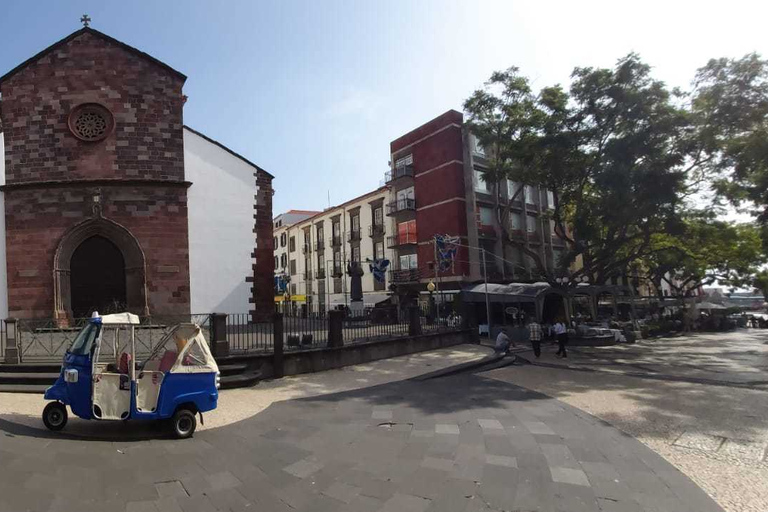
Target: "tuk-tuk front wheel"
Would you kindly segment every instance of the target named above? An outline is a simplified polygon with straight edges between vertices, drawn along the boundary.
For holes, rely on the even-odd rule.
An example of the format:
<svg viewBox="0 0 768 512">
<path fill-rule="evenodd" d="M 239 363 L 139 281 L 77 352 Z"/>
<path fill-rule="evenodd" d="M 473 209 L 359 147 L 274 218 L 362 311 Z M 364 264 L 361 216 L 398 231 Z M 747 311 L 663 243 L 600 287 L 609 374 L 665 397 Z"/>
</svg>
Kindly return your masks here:
<svg viewBox="0 0 768 512">
<path fill-rule="evenodd" d="M 174 414 L 172 421 L 172 426 L 175 437 L 179 439 L 185 439 L 192 436 L 196 428 L 196 418 L 194 412 L 188 409 L 179 409 Z"/>
<path fill-rule="evenodd" d="M 59 402 L 51 402 L 45 406 L 42 417 L 45 426 L 52 431 L 60 431 L 67 425 L 68 417 L 66 406 Z"/>
</svg>

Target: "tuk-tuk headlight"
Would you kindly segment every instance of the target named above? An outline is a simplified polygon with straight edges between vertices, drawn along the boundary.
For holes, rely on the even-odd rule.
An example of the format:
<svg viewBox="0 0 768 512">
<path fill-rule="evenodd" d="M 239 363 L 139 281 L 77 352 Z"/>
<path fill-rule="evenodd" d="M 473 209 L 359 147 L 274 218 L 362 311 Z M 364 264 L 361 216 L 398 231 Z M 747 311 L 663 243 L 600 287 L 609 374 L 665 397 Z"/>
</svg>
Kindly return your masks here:
<svg viewBox="0 0 768 512">
<path fill-rule="evenodd" d="M 64 378 L 65 382 L 70 383 L 77 383 L 79 375 L 78 374 L 78 370 L 76 369 L 67 369 L 64 373 Z"/>
<path fill-rule="evenodd" d="M 216 373 L 215 379 L 215 383 L 216 389 L 219 389 L 220 387 L 220 373 L 218 370 Z"/>
</svg>

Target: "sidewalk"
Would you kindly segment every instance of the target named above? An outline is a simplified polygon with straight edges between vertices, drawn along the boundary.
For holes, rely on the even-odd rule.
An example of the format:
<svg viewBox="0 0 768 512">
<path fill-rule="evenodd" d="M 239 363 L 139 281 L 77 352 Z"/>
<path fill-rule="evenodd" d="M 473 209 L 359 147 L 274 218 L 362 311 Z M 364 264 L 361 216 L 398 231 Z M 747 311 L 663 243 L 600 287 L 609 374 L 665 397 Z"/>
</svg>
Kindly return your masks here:
<svg viewBox="0 0 768 512">
<path fill-rule="evenodd" d="M 198 431 L 225 426 L 255 415 L 276 402 L 358 389 L 412 378 L 420 375 L 482 358 L 493 351 L 478 345 L 460 345 L 453 347 L 425 352 L 322 372 L 306 374 L 261 382 L 253 387 L 221 391 L 217 410 L 205 414 L 204 425 L 198 424 Z M 41 414 L 46 402 L 41 395 L 0 393 L 0 419 L 31 427 L 43 429 Z M 106 430 L 114 430 L 107 423 L 83 420 L 70 415 L 67 432 L 76 435 L 101 435 Z"/>
</svg>

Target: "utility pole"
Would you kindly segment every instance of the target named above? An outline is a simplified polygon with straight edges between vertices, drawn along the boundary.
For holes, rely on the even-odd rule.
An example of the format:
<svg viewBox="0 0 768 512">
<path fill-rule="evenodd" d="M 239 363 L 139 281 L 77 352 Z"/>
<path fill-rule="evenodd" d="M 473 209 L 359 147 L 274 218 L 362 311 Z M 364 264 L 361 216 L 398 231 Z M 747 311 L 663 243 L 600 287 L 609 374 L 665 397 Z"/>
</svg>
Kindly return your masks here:
<svg viewBox="0 0 768 512">
<path fill-rule="evenodd" d="M 484 280 L 485 294 L 485 299 L 487 316 L 488 328 L 488 333 L 489 339 L 492 339 L 491 322 L 491 312 L 489 304 L 488 288 L 487 271 L 486 257 L 486 253 L 485 248 L 481 249 L 482 253 L 483 267 Z"/>
</svg>

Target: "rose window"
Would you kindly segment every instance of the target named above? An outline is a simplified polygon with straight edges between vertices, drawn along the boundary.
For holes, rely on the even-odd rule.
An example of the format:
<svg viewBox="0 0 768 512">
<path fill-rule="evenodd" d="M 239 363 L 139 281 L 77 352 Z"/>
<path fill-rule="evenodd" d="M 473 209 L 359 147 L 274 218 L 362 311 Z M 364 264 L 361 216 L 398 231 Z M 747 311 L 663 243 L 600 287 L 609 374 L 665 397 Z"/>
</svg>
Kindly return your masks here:
<svg viewBox="0 0 768 512">
<path fill-rule="evenodd" d="M 111 114 L 107 109 L 100 105 L 96 104 L 85 104 L 75 108 L 70 115 L 69 122 L 70 129 L 75 136 L 84 141 L 98 141 L 104 139 L 110 132 L 113 126 L 113 119 Z"/>
</svg>

